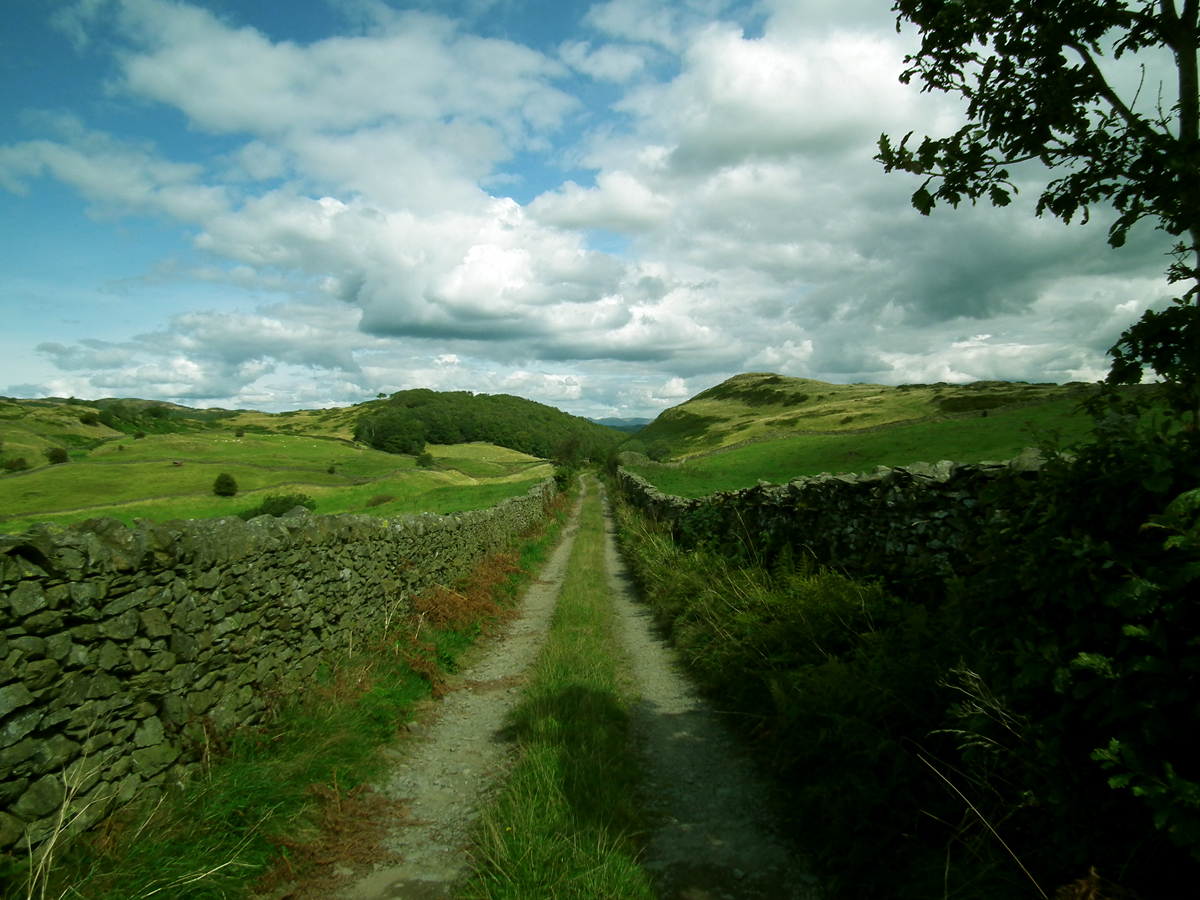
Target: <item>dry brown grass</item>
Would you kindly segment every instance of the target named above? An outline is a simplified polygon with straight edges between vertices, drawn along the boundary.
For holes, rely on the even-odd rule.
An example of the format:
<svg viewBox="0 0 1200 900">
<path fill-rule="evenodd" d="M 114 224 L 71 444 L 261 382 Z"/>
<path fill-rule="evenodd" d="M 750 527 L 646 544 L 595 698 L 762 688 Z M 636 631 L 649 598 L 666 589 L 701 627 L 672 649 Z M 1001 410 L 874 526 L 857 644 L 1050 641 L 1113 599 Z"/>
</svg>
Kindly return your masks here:
<svg viewBox="0 0 1200 900">
<path fill-rule="evenodd" d="M 1087 876 L 1057 889 L 1054 895 L 1054 900 L 1140 900 L 1139 895 L 1099 876 L 1096 870 L 1093 866 Z"/>
<path fill-rule="evenodd" d="M 388 828 L 407 817 L 403 803 L 382 797 L 364 784 L 346 792 L 337 784 L 336 771 L 332 785 L 311 785 L 307 792 L 317 799 L 313 831 L 307 835 L 274 835 L 269 839 L 278 849 L 274 864 L 252 887 L 253 894 L 279 900 L 324 900 L 337 894 L 349 872 L 360 872 L 388 857 L 389 853 L 383 847 L 382 839 Z"/>
</svg>

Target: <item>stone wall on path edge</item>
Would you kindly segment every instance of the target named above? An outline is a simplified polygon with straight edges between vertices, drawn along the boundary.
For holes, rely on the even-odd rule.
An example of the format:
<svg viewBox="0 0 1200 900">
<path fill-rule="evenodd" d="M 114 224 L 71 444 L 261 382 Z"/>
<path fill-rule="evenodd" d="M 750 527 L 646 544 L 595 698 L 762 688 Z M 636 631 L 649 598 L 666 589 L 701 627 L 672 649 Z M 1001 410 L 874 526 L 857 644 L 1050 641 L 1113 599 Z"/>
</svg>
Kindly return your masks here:
<svg viewBox="0 0 1200 900">
<path fill-rule="evenodd" d="M 686 547 L 706 540 L 727 546 L 736 541 L 769 553 L 790 545 L 796 553 L 808 551 L 818 562 L 857 576 L 883 576 L 912 585 L 933 584 L 965 559 L 981 531 L 986 517 L 998 513 L 981 500 L 981 492 L 998 477 L 1035 478 L 1044 460 L 1032 449 L 1010 461 L 963 465 L 948 461 L 891 468 L 881 466 L 869 475 L 843 474 L 800 477 L 780 486 L 762 482 L 755 487 L 690 499 L 664 494 L 638 474 L 619 467 L 618 484 L 630 501 L 654 518 L 670 524 L 677 539 Z"/>
<path fill-rule="evenodd" d="M 266 721 L 270 699 L 296 694 L 326 654 L 347 652 L 381 636 L 388 621 L 406 612 L 407 598 L 437 584 L 448 585 L 489 554 L 507 547 L 539 520 L 556 492 L 551 478 L 528 491 L 488 509 L 443 516 L 427 514 L 385 520 L 362 515 L 315 516 L 300 508 L 282 518 L 190 520 L 157 525 L 141 519 L 133 530 L 108 517 L 69 527 L 39 526 L 20 535 L 0 536 L 0 851 L 35 847 L 51 835 L 66 796 L 72 833 L 89 828 L 118 805 L 164 783 L 181 781 L 197 764 L 207 727 L 220 733 Z"/>
</svg>

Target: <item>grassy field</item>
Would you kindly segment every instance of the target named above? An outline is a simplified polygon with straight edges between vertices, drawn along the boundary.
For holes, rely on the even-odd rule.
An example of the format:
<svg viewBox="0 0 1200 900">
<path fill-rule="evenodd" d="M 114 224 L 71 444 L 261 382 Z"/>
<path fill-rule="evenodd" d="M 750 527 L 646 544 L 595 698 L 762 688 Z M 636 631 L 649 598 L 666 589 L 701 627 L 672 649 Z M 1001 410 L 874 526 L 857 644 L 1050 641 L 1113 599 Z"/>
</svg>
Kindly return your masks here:
<svg viewBox="0 0 1200 900">
<path fill-rule="evenodd" d="M 879 465 L 894 466 L 947 459 L 962 463 L 1010 459 L 1051 431 L 1058 431 L 1065 440 L 1076 439 L 1088 433 L 1092 421 L 1077 411 L 1077 401 L 1064 399 L 1023 408 L 993 411 L 985 418 L 953 419 L 890 428 L 872 432 L 801 435 L 756 443 L 686 462 L 678 469 L 655 465 L 630 467 L 664 492 L 693 498 L 719 491 L 754 486 L 760 479 L 780 484 L 798 476 L 832 472 L 869 472 Z"/>
<path fill-rule="evenodd" d="M 135 517 L 161 521 L 229 515 L 256 506 L 267 493 L 304 493 L 315 499 L 318 513 L 364 512 L 383 516 L 426 511 L 445 513 L 488 506 L 502 499 L 524 493 L 533 481 L 550 476 L 552 467 L 544 461 L 493 445 L 477 444 L 427 447 L 436 464 L 431 468 L 418 468 L 413 458 L 367 449 L 343 440 L 320 436 L 247 432 L 242 438 L 221 430 L 214 433 L 152 434 L 136 441 L 120 434 L 89 450 L 72 451 L 70 462 L 0 477 L 0 532 L 19 532 L 40 521 L 66 525 L 104 514 L 132 525 Z M 218 473 L 228 473 L 236 479 L 240 492 L 233 498 L 216 497 L 211 490 Z M 382 497 L 393 498 L 383 503 L 370 501 Z"/>
</svg>

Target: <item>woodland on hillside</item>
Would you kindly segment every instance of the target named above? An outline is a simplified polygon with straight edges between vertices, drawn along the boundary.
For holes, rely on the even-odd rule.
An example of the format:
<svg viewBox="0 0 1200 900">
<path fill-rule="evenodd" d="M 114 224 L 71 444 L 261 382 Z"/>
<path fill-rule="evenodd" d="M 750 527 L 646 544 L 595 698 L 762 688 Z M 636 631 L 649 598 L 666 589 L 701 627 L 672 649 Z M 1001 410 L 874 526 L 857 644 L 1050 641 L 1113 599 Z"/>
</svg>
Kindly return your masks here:
<svg viewBox="0 0 1200 900">
<path fill-rule="evenodd" d="M 355 430 L 355 438 L 376 449 L 393 453 L 416 454 L 423 452 L 426 443 L 453 444 L 484 441 L 542 458 L 552 458 L 568 464 L 587 459 L 602 459 L 609 448 L 625 437 L 619 432 L 539 403 L 510 395 L 492 395 L 417 389 L 398 392 L 382 403 L 374 404 L 359 418 Z"/>
</svg>

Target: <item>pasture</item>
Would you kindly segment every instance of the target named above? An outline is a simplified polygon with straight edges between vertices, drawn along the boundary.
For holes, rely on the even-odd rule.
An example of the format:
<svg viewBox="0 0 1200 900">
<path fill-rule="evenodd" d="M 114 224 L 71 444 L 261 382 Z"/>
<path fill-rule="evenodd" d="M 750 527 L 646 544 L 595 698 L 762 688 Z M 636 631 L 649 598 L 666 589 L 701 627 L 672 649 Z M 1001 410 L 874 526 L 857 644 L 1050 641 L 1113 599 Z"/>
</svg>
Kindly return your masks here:
<svg viewBox="0 0 1200 900">
<path fill-rule="evenodd" d="M 828 473 L 868 473 L 878 466 L 896 466 L 947 459 L 962 463 L 1010 459 L 1051 433 L 1058 433 L 1065 442 L 1085 436 L 1091 428 L 1091 420 L 1078 412 L 1077 401 L 1064 399 L 1023 408 L 993 411 L 985 418 L 951 419 L 885 428 L 866 432 L 848 431 L 798 435 L 750 444 L 672 466 L 655 464 L 629 467 L 664 492 L 686 497 L 699 497 L 718 491 L 752 487 L 760 480 L 781 484 L 795 477 Z"/>
<path fill-rule="evenodd" d="M 427 470 L 416 466 L 415 459 L 368 449 L 345 440 L 322 436 L 248 432 L 242 437 L 224 432 L 150 435 L 138 440 L 120 434 L 92 449 L 72 451 L 70 462 L 0 477 L 0 532 L 17 533 L 41 521 L 64 525 L 109 515 L 131 526 L 138 517 L 158 521 L 231 515 L 259 504 L 267 493 L 303 493 L 315 499 L 318 513 L 368 512 L 383 516 L 426 511 L 445 513 L 489 506 L 506 497 L 524 493 L 535 480 L 549 476 L 553 468 L 544 461 L 493 445 L 428 446 L 435 465 Z M 219 473 L 232 474 L 240 490 L 231 498 L 214 496 L 212 486 Z M 385 503 L 368 504 L 374 497 L 393 497 Z"/>
</svg>

